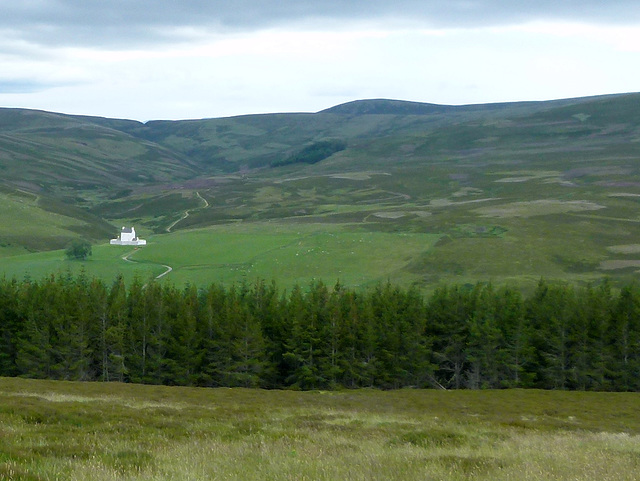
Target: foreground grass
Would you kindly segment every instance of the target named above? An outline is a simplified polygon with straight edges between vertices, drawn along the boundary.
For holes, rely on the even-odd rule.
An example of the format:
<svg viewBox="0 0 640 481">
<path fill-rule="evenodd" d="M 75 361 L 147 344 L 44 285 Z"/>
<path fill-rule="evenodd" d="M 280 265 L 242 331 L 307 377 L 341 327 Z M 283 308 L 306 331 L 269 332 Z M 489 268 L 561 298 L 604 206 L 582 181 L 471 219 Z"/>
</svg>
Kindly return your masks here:
<svg viewBox="0 0 640 481">
<path fill-rule="evenodd" d="M 579 393 L 527 391 L 448 392 L 408 390 L 389 392 L 372 391 L 314 392 L 268 391 L 237 389 L 201 389 L 0 379 L 0 479 L 25 480 L 205 479 L 250 480 L 387 480 L 440 479 L 623 480 L 640 479 L 640 405 L 637 394 Z"/>
</svg>

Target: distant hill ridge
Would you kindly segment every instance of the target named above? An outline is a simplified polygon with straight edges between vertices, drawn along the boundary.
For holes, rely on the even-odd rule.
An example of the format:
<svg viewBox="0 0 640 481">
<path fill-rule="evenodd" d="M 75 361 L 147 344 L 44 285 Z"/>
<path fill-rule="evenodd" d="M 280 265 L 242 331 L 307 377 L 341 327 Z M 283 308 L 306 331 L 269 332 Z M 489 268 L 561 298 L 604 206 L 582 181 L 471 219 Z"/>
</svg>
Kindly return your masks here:
<svg viewBox="0 0 640 481">
<path fill-rule="evenodd" d="M 524 101 L 489 103 L 453 105 L 428 103 L 411 101 L 387 99 L 368 99 L 351 101 L 322 110 L 317 113 L 323 113 L 357 115 L 425 115 L 467 111 L 493 111 L 516 107 L 530 107 L 536 105 L 540 106 L 555 107 L 572 104 L 616 98 L 622 96 L 635 94 L 612 94 L 606 95 L 542 101 Z"/>
<path fill-rule="evenodd" d="M 314 113 L 318 114 L 355 114 L 359 115 L 374 114 L 411 115 L 425 115 L 458 111 L 494 110 L 517 106 L 545 105 L 549 107 L 602 100 L 610 100 L 625 96 L 640 95 L 640 93 L 631 92 L 625 93 L 600 95 L 551 100 L 529 101 L 496 102 L 472 104 L 440 104 L 384 98 L 354 100 L 333 106 Z M 0 107 L 0 131 L 17 122 L 23 126 L 39 116 L 52 122 L 64 119 L 68 122 L 72 120 L 78 123 L 90 123 L 108 127 L 118 130 L 128 130 L 157 121 L 175 123 L 245 117 L 279 115 L 295 115 L 300 113 L 280 112 L 282 113 L 249 114 L 227 117 L 209 117 L 198 119 L 185 119 L 168 121 L 163 119 L 154 119 L 144 122 L 135 120 L 86 115 L 71 114 L 35 109 Z"/>
<path fill-rule="evenodd" d="M 289 158 L 311 145 L 331 139 L 346 143 L 346 156 L 356 140 L 360 143 L 385 137 L 409 136 L 420 133 L 440 131 L 448 149 L 465 140 L 455 131 L 441 130 L 478 122 L 511 120 L 525 116 L 538 116 L 538 121 L 569 119 L 576 115 L 591 122 L 609 123 L 635 119 L 640 103 L 640 94 L 616 94 L 600 96 L 548 101 L 483 104 L 458 106 L 385 99 L 355 100 L 314 113 L 282 113 L 174 121 L 157 120 L 146 122 L 56 113 L 30 109 L 0 108 L 0 183 L 34 192 L 67 192 L 80 189 L 130 189 L 135 186 L 172 182 L 209 175 L 282 165 L 282 160 Z"/>
<path fill-rule="evenodd" d="M 427 115 L 437 113 L 444 113 L 456 110 L 455 106 L 444 105 L 407 101 L 383 99 L 372 99 L 370 100 L 358 100 L 345 103 L 323 110 L 317 113 L 345 114 L 354 115 L 379 114 L 408 115 Z"/>
</svg>

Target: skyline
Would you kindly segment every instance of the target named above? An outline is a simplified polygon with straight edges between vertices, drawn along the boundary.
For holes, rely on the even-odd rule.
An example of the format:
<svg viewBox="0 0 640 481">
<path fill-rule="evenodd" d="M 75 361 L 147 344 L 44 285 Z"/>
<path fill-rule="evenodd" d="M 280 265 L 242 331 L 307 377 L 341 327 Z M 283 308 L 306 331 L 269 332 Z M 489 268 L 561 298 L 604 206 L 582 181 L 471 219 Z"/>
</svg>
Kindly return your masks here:
<svg viewBox="0 0 640 481">
<path fill-rule="evenodd" d="M 631 1 L 619 1 L 612 5 L 596 1 L 535 2 L 493 0 L 448 2 L 404 0 L 390 4 L 380 1 L 322 2 L 302 1 L 215 1 L 188 0 L 177 5 L 165 0 L 139 0 L 133 5 L 125 0 L 86 1 L 77 6 L 72 0 L 26 0 L 21 3 L 0 1 L 0 106 L 139 120 L 201 118 L 279 112 L 313 112 L 356 99 L 383 98 L 452 105 L 545 100 L 640 91 L 636 81 L 640 76 L 640 9 Z"/>
</svg>

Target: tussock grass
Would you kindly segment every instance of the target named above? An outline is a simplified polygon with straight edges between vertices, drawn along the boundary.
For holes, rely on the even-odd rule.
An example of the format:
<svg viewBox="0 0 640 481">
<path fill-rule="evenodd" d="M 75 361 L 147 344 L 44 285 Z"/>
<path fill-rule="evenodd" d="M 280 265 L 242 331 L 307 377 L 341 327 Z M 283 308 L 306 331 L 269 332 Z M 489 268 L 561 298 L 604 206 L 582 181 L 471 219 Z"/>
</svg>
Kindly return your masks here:
<svg viewBox="0 0 640 481">
<path fill-rule="evenodd" d="M 523 391 L 465 391 L 451 392 L 408 390 L 387 392 L 367 390 L 332 392 L 310 392 L 177 388 L 151 386 L 0 379 L 0 479 L 41 480 L 199 480 L 203 479 L 252 480 L 422 480 L 426 479 L 529 480 L 637 480 L 640 455 L 640 407 L 636 394 Z"/>
</svg>

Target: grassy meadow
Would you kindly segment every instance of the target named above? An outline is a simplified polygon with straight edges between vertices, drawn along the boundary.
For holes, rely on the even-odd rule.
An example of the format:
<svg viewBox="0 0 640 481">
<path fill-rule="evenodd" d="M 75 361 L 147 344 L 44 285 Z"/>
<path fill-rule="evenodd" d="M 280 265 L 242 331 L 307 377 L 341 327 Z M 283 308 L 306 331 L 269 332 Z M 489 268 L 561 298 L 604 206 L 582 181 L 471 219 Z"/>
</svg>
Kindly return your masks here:
<svg viewBox="0 0 640 481">
<path fill-rule="evenodd" d="M 302 225 L 296 226 L 259 223 L 258 224 L 221 226 L 149 236 L 147 247 L 137 248 L 124 246 L 98 245 L 92 248 L 93 255 L 85 261 L 67 260 L 63 250 L 4 257 L 1 262 L 4 275 L 21 279 L 26 276 L 38 279 L 50 273 L 70 272 L 76 275 L 83 271 L 86 275 L 112 281 L 119 273 L 128 281 L 136 276 L 143 280 L 154 278 L 173 268 L 162 280 L 180 285 L 190 283 L 202 286 L 215 282 L 251 282 L 257 279 L 277 280 L 281 287 L 290 287 L 296 284 L 305 286 L 315 279 L 326 280 L 331 283 L 339 282 L 356 287 L 364 287 L 389 280 L 406 285 L 418 278 L 402 269 L 412 257 L 420 255 L 429 250 L 440 239 L 438 235 L 411 233 L 395 234 L 350 230 L 342 226 Z"/>
<path fill-rule="evenodd" d="M 8 278 L 14 277 L 18 279 L 29 278 L 38 280 L 51 274 L 64 274 L 68 273 L 77 276 L 84 272 L 86 276 L 99 278 L 109 282 L 113 281 L 118 275 L 122 275 L 127 282 L 136 277 L 145 280 L 153 278 L 166 270 L 160 265 L 144 264 L 125 261 L 123 257 L 136 251 L 133 247 L 102 245 L 92 247 L 92 255 L 86 261 L 70 260 L 66 258 L 64 250 L 57 250 L 11 256 L 0 258 L 0 263 L 2 267 L 2 274 Z"/>
<path fill-rule="evenodd" d="M 15 480 L 297 480 L 411 480 L 439 479 L 456 480 L 640 480 L 640 405 L 637 394 L 529 391 L 425 391 L 421 390 L 310 392 L 186 388 L 119 384 L 59 382 L 0 378 L 0 479 Z"/>
</svg>

